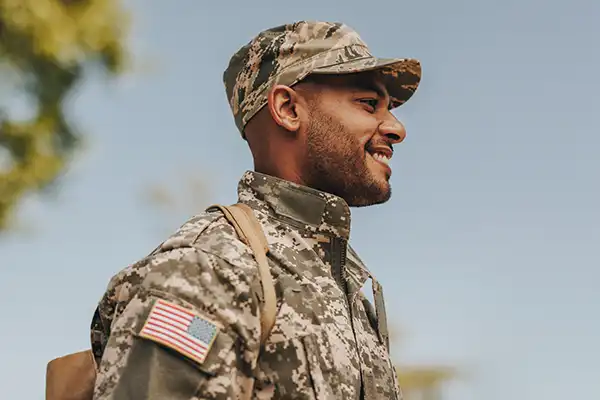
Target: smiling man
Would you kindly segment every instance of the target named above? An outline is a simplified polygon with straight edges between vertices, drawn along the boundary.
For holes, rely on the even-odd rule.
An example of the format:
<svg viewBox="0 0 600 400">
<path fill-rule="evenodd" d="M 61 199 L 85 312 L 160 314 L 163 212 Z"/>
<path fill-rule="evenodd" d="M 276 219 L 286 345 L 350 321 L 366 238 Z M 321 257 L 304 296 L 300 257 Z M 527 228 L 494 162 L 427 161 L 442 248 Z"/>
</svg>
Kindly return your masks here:
<svg viewBox="0 0 600 400">
<path fill-rule="evenodd" d="M 246 125 L 245 133 L 254 157 L 255 170 L 264 173 L 335 195 L 343 199 L 351 206 L 363 206 L 385 202 L 392 196 L 389 181 L 391 174 L 389 163 L 393 153 L 392 145 L 401 142 L 406 134 L 403 126 L 390 112 L 392 102 L 380 70 L 340 75 L 313 75 L 294 85 L 293 89 L 286 85 L 278 84 L 271 91 L 269 105 Z"/>
<path fill-rule="evenodd" d="M 114 276 L 95 314 L 92 329 L 92 345 L 99 366 L 94 399 L 365 399 L 398 399 L 402 397 L 389 353 L 389 342 L 382 288 L 349 244 L 351 207 L 385 203 L 391 196 L 389 161 L 395 144 L 402 142 L 407 132 L 390 111 L 410 99 L 421 79 L 420 63 L 412 59 L 382 59 L 374 57 L 355 31 L 340 23 L 302 21 L 265 30 L 233 56 L 224 74 L 226 93 L 239 131 L 248 144 L 254 159 L 254 171 L 246 171 L 238 185 L 239 202 L 250 206 L 267 238 L 269 269 L 275 283 L 276 307 L 275 323 L 261 346 L 261 303 L 266 297 L 260 284 L 257 263 L 220 210 L 214 209 L 198 214 L 147 257 Z M 362 287 L 371 278 L 374 304 L 367 300 Z M 160 335 L 153 326 L 164 326 Z"/>
</svg>

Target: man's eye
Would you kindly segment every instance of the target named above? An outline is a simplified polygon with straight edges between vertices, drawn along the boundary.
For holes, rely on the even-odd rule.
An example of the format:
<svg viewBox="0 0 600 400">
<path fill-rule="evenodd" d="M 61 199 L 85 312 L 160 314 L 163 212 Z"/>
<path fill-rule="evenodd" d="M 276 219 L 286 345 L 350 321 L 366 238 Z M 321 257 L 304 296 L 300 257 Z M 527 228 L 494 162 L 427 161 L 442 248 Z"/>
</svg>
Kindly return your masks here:
<svg viewBox="0 0 600 400">
<path fill-rule="evenodd" d="M 360 101 L 365 104 L 366 104 L 371 107 L 372 110 L 375 110 L 377 106 L 378 102 L 378 100 L 376 99 L 361 99 Z"/>
</svg>

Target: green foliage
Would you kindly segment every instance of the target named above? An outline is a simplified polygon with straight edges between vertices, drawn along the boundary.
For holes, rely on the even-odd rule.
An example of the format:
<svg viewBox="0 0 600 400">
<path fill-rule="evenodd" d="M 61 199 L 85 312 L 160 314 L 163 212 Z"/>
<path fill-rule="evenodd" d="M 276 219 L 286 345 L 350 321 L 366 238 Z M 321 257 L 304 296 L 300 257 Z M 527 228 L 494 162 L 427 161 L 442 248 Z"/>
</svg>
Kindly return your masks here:
<svg viewBox="0 0 600 400">
<path fill-rule="evenodd" d="M 0 92 L 8 84 L 15 87 L 14 92 L 20 96 L 25 95 L 32 105 L 33 113 L 29 119 L 16 119 L 0 107 L 0 232 L 7 229 L 17 207 L 27 194 L 37 192 L 53 183 L 65 169 L 81 135 L 68 120 L 66 113 L 66 104 L 69 94 L 85 79 L 91 68 L 100 68 L 113 77 L 124 70 L 126 54 L 124 40 L 129 16 L 121 7 L 118 0 L 0 0 Z"/>
<path fill-rule="evenodd" d="M 405 400 L 421 399 L 422 400 L 441 400 L 441 388 L 447 382 L 456 378 L 457 372 L 454 368 L 439 366 L 433 366 L 421 367 L 411 366 L 397 367 L 397 371 L 401 388 L 403 392 Z"/>
<path fill-rule="evenodd" d="M 399 383 L 403 393 L 404 400 L 442 400 L 442 388 L 448 383 L 455 380 L 464 374 L 461 367 L 460 371 L 456 366 L 435 365 L 408 365 L 405 364 L 396 366 Z M 390 321 L 390 342 L 396 345 L 403 344 L 408 341 L 406 330 L 397 326 L 394 321 Z"/>
</svg>

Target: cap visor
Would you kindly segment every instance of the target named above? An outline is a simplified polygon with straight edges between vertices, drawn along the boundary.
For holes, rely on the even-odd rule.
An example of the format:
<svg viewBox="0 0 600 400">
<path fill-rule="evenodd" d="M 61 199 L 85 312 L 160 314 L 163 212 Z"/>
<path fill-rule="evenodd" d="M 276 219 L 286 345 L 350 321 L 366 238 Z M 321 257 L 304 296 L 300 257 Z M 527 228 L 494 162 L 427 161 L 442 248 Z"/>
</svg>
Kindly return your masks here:
<svg viewBox="0 0 600 400">
<path fill-rule="evenodd" d="M 415 59 L 396 59 L 369 57 L 363 58 L 328 66 L 317 68 L 311 71 L 312 74 L 346 74 L 380 70 L 383 77 L 383 82 L 391 98 L 392 108 L 399 106 L 409 100 L 418 88 L 421 77 L 421 65 L 419 61 Z"/>
</svg>

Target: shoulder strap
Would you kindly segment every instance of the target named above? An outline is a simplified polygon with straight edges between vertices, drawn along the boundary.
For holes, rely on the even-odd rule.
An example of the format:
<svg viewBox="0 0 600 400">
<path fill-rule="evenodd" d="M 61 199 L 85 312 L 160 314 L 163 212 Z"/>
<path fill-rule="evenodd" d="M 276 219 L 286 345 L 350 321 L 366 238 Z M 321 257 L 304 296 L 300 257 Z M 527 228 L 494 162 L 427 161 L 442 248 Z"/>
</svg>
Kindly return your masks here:
<svg viewBox="0 0 600 400">
<path fill-rule="evenodd" d="M 269 266 L 267 256 L 269 249 L 267 241 L 261 226 L 250 207 L 244 204 L 238 203 L 230 206 L 216 205 L 209 206 L 208 209 L 217 208 L 222 211 L 228 221 L 232 224 L 241 240 L 250 247 L 258 264 L 259 273 L 262 287 L 264 300 L 261 312 L 261 344 L 265 342 L 275 322 L 276 314 L 276 297 L 274 285 Z"/>
</svg>

